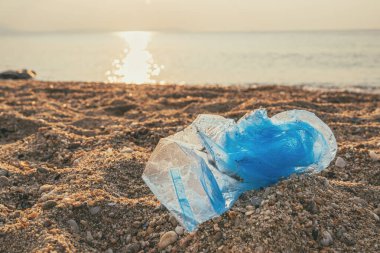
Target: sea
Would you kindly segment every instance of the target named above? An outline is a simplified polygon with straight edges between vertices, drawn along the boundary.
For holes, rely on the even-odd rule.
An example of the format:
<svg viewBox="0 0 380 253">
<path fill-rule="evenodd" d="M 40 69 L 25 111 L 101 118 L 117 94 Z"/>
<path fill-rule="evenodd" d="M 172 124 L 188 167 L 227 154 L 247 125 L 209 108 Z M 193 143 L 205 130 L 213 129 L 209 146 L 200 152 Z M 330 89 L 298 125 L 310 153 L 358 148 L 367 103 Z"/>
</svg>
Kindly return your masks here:
<svg viewBox="0 0 380 253">
<path fill-rule="evenodd" d="M 138 84 L 147 83 L 172 84 L 213 84 L 228 85 L 251 84 L 272 84 L 343 87 L 380 87 L 380 30 L 359 30 L 353 31 L 247 32 L 165 32 L 133 31 L 98 33 L 0 33 L 0 71 L 11 69 L 32 69 L 36 71 L 38 80 L 55 81 L 72 81 L 121 82 Z"/>
</svg>

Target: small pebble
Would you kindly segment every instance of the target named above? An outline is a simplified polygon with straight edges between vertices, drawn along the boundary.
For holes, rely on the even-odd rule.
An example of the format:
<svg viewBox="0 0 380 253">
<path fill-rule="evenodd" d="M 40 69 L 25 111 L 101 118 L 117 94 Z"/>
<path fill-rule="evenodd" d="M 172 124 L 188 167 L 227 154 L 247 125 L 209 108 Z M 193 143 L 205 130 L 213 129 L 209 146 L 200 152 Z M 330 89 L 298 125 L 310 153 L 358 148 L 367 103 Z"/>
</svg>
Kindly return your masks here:
<svg viewBox="0 0 380 253">
<path fill-rule="evenodd" d="M 318 213 L 318 207 L 315 201 L 313 200 L 312 200 L 307 204 L 306 209 L 306 210 L 312 214 L 314 214 Z"/>
<path fill-rule="evenodd" d="M 175 228 L 175 232 L 179 235 L 183 235 L 184 233 L 184 228 L 180 226 L 178 226 Z"/>
<path fill-rule="evenodd" d="M 164 249 L 170 245 L 177 241 L 178 237 L 178 236 L 175 231 L 171 231 L 164 233 L 160 240 L 158 244 L 158 248 L 160 249 Z"/>
<path fill-rule="evenodd" d="M 327 178 L 323 178 L 322 180 L 323 184 L 325 187 L 329 187 L 330 186 L 329 181 Z"/>
<path fill-rule="evenodd" d="M 49 191 L 53 189 L 54 187 L 55 186 L 51 185 L 45 184 L 47 185 L 43 185 L 39 188 L 39 192 L 41 193 Z"/>
<path fill-rule="evenodd" d="M 110 248 L 106 250 L 105 253 L 113 253 L 113 250 Z"/>
<path fill-rule="evenodd" d="M 214 237 L 214 241 L 217 242 L 223 239 L 223 235 L 221 231 L 220 231 L 216 232 L 216 233 Z"/>
<path fill-rule="evenodd" d="M 8 176 L 9 175 L 8 171 L 1 169 L 0 170 L 0 176 Z"/>
<path fill-rule="evenodd" d="M 133 227 L 135 228 L 139 228 L 141 224 L 139 221 L 134 221 L 132 224 Z"/>
<path fill-rule="evenodd" d="M 153 227 L 150 227 L 150 226 L 146 229 L 146 233 L 148 236 L 152 234 L 154 231 Z"/>
<path fill-rule="evenodd" d="M 169 222 L 174 226 L 177 226 L 178 224 L 178 223 L 175 217 L 171 215 L 169 218 Z"/>
<path fill-rule="evenodd" d="M 43 210 L 47 210 L 52 208 L 56 206 L 57 204 L 57 202 L 53 200 L 49 200 L 47 201 L 42 204 L 42 208 Z"/>
<path fill-rule="evenodd" d="M 134 150 L 128 147 L 124 147 L 121 151 L 123 153 L 132 153 L 133 151 Z"/>
<path fill-rule="evenodd" d="M 371 214 L 374 218 L 376 221 L 380 221 L 380 219 L 378 215 L 372 212 L 371 213 Z"/>
<path fill-rule="evenodd" d="M 101 210 L 100 206 L 93 206 L 95 207 L 90 207 L 89 210 L 90 214 L 94 215 L 98 213 L 99 213 L 100 209 Z"/>
<path fill-rule="evenodd" d="M 246 208 L 248 211 L 255 210 L 255 207 L 251 205 L 247 205 L 249 206 L 246 206 Z"/>
<path fill-rule="evenodd" d="M 72 219 L 68 220 L 67 222 L 69 225 L 72 232 L 77 233 L 79 232 L 79 227 L 76 221 Z"/>
<path fill-rule="evenodd" d="M 324 231 L 322 234 L 322 237 L 321 242 L 322 246 L 328 246 L 332 244 L 333 243 L 333 239 L 331 235 L 328 231 Z"/>
<path fill-rule="evenodd" d="M 258 246 L 256 247 L 254 252 L 257 253 L 264 253 L 264 248 L 262 246 Z"/>
<path fill-rule="evenodd" d="M 40 168 L 37 168 L 37 172 L 43 174 L 45 174 L 49 172 L 50 171 L 42 167 L 38 167 Z"/>
<path fill-rule="evenodd" d="M 86 234 L 86 240 L 90 242 L 91 240 L 92 242 L 94 238 L 93 237 L 90 231 L 87 231 Z"/>
<path fill-rule="evenodd" d="M 130 243 L 132 239 L 132 237 L 129 233 L 126 238 L 126 243 Z"/>
<path fill-rule="evenodd" d="M 380 161 L 380 154 L 378 154 L 373 151 L 369 151 L 369 155 L 372 160 L 375 161 Z"/>
<path fill-rule="evenodd" d="M 339 157 L 338 156 L 335 163 L 335 167 L 336 166 L 340 168 L 344 168 L 345 167 L 347 163 L 346 162 L 343 158 Z"/>
<path fill-rule="evenodd" d="M 105 151 L 107 155 L 112 155 L 113 153 L 113 149 L 111 148 L 109 148 Z"/>
<path fill-rule="evenodd" d="M 363 206 L 366 206 L 367 204 L 367 202 L 363 199 L 359 197 L 351 197 L 353 198 L 349 198 L 349 200 L 357 204 L 359 204 Z"/>
<path fill-rule="evenodd" d="M 215 231 L 220 231 L 220 228 L 217 223 L 216 224 L 215 223 L 213 227 Z"/>
<path fill-rule="evenodd" d="M 262 202 L 262 198 L 255 196 L 253 197 L 252 197 L 250 201 L 251 201 L 251 204 L 257 208 L 260 207 L 260 206 Z"/>
<path fill-rule="evenodd" d="M 342 241 L 347 245 L 352 246 L 356 244 L 356 242 L 352 236 L 347 233 L 343 233 L 342 237 Z"/>
<path fill-rule="evenodd" d="M 5 187 L 10 185 L 10 180 L 5 176 L 0 176 L 0 187 Z"/>
<path fill-rule="evenodd" d="M 127 250 L 124 250 L 128 253 L 135 253 L 139 252 L 141 247 L 140 248 L 140 243 L 132 243 L 128 245 L 127 245 L 125 249 Z"/>
</svg>

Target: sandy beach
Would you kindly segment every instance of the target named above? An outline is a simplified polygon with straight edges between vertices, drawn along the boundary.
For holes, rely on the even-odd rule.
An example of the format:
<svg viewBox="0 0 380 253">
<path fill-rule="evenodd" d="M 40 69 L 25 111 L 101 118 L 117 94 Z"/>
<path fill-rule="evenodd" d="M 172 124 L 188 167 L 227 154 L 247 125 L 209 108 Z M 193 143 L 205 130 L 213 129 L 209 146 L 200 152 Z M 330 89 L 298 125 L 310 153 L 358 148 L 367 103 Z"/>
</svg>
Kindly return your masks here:
<svg viewBox="0 0 380 253">
<path fill-rule="evenodd" d="M 287 86 L 221 87 L 213 86 L 139 85 L 28 81 L 0 81 L 0 252 L 159 252 L 163 250 L 167 252 L 380 252 L 380 95 L 373 92 L 358 93 L 345 91 L 311 90 Z M 257 108 L 267 108 L 269 116 L 285 110 L 302 109 L 312 111 L 332 128 L 338 143 L 337 163 L 335 159 L 328 168 L 319 174 L 295 176 L 266 189 L 244 193 L 228 213 L 202 224 L 195 233 L 184 232 L 165 208 L 160 204 L 141 178 L 146 162 L 159 140 L 186 127 L 201 113 L 217 114 L 236 119 Z M 175 242 L 161 250 L 157 248 L 161 238 L 169 231 L 176 231 Z"/>
</svg>

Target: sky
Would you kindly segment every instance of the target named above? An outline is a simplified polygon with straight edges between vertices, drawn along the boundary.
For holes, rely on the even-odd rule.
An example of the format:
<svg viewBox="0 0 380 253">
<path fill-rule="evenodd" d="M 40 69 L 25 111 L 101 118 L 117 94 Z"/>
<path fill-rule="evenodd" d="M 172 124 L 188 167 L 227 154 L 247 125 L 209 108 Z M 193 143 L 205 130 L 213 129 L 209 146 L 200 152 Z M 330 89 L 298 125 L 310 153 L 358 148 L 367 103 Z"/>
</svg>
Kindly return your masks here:
<svg viewBox="0 0 380 253">
<path fill-rule="evenodd" d="M 53 31 L 124 31 L 128 30 L 201 31 L 277 31 L 300 30 L 332 30 L 367 29 L 380 29 L 380 0 L 0 0 L 0 30 L 36 32 Z"/>
</svg>

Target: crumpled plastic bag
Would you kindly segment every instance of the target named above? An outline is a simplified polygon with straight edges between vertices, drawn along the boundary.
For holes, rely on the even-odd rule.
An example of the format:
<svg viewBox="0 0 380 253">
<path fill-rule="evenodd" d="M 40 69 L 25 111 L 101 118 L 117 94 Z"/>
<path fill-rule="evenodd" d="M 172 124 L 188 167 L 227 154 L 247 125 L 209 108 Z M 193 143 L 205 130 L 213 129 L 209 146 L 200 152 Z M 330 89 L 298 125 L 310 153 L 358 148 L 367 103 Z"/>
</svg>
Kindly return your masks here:
<svg viewBox="0 0 380 253">
<path fill-rule="evenodd" d="M 257 189 L 271 185 L 295 173 L 315 173 L 325 169 L 334 158 L 337 150 L 336 140 L 330 128 L 313 113 L 302 110 L 292 110 L 279 113 L 268 119 L 266 109 L 258 109 L 245 115 L 238 122 L 215 115 L 199 115 L 193 123 L 182 131 L 168 137 L 161 139 L 151 156 L 143 173 L 143 179 L 158 199 L 175 217 L 186 230 L 193 231 L 201 223 L 219 215 L 228 210 L 243 192 L 248 190 Z"/>
</svg>

